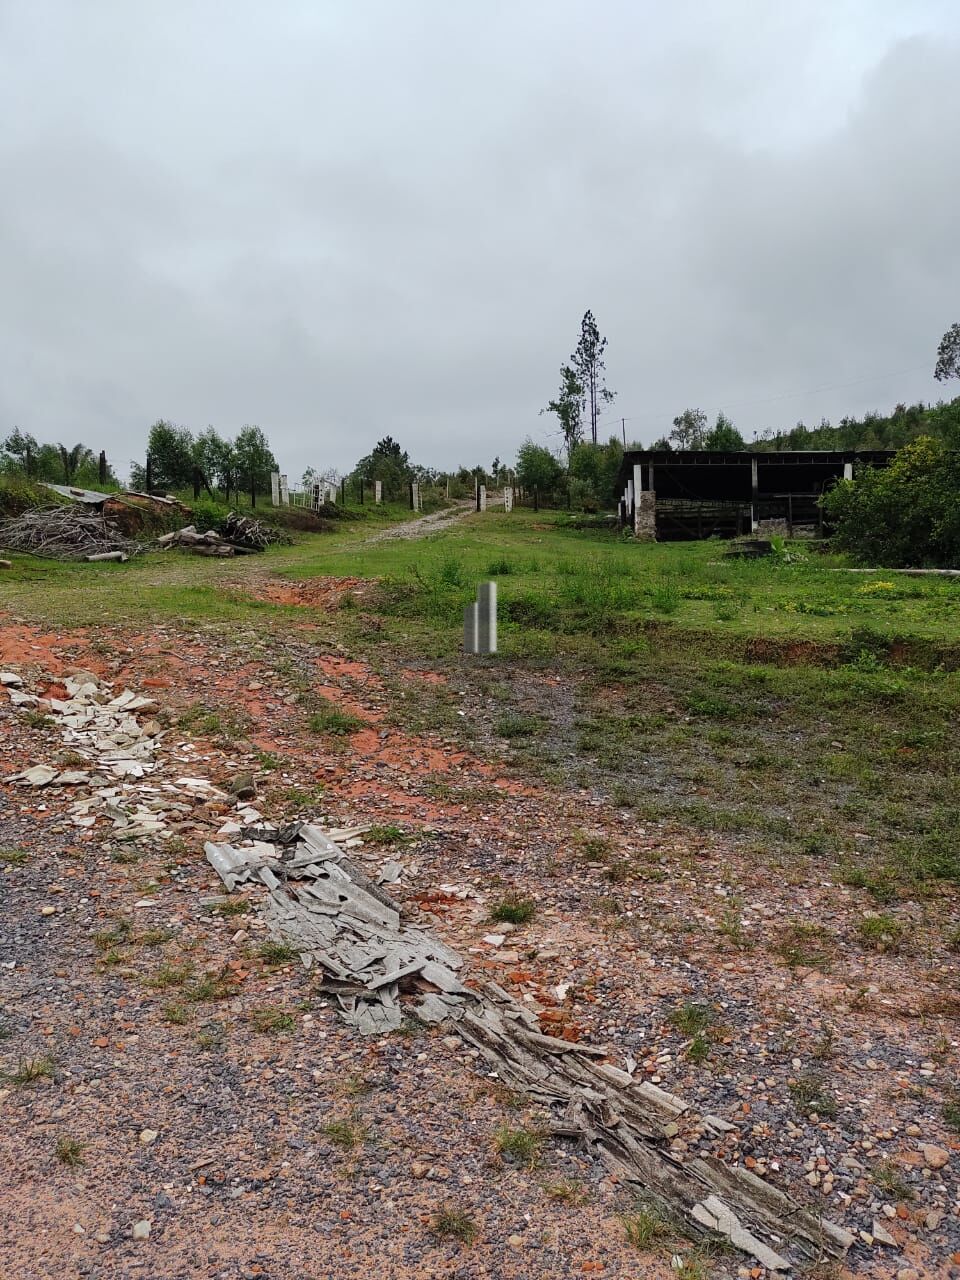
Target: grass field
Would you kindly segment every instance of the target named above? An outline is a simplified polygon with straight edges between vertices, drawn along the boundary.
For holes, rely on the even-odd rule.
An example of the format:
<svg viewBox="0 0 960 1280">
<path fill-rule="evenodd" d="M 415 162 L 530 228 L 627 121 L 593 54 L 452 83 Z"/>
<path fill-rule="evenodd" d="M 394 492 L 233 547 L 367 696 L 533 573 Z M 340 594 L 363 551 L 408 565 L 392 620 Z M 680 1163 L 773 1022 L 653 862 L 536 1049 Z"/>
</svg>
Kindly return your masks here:
<svg viewBox="0 0 960 1280">
<path fill-rule="evenodd" d="M 955 817 L 960 796 L 960 581 L 848 572 L 841 561 L 792 543 L 784 555 L 753 562 L 723 559 L 723 543 L 647 545 L 624 541 L 613 531 L 577 528 L 565 514 L 517 512 L 476 516 L 426 540 L 362 544 L 372 527 L 366 522 L 246 561 L 226 563 L 151 556 L 130 565 L 67 566 L 21 559 L 0 581 L 0 604 L 14 615 L 66 625 L 177 618 L 189 625 L 283 627 L 302 611 L 254 601 L 244 588 L 247 575 L 269 573 L 300 579 L 329 575 L 376 578 L 379 585 L 361 608 L 339 610 L 328 623 L 351 648 L 371 656 L 387 650 L 455 669 L 476 710 L 472 728 L 491 750 L 503 750 L 551 782 L 596 790 L 624 808 L 633 824 L 657 822 L 735 837 L 766 858 L 816 858 L 882 899 L 960 877 L 960 842 Z M 474 598 L 477 581 L 496 577 L 500 599 L 500 651 L 494 659 L 466 660 L 460 655 L 462 606 Z M 402 713 L 453 734 L 472 731 L 455 712 L 462 703 L 440 687 L 432 702 Z"/>
</svg>

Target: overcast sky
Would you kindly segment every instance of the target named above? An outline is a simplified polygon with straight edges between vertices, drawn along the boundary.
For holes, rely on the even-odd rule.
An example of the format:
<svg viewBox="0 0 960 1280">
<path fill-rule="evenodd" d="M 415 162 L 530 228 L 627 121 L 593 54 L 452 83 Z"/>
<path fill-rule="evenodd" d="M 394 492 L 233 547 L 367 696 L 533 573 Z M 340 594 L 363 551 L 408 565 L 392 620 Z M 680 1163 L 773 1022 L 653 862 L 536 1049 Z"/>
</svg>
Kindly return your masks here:
<svg viewBox="0 0 960 1280">
<path fill-rule="evenodd" d="M 17 425 L 43 439 L 103 447 L 123 472 L 157 417 L 231 434 L 246 422 L 261 424 L 291 478 L 309 464 L 345 469 L 389 432 L 421 463 L 444 466 L 512 459 L 524 435 L 556 444 L 538 410 L 553 395 L 588 306 L 609 342 L 610 427 L 649 444 L 686 405 L 726 411 L 745 433 L 960 393 L 931 378 L 938 338 L 960 315 L 960 4 L 955 0 L 674 0 L 670 5 L 629 0 L 336 0 L 0 0 L 0 436 Z"/>
</svg>

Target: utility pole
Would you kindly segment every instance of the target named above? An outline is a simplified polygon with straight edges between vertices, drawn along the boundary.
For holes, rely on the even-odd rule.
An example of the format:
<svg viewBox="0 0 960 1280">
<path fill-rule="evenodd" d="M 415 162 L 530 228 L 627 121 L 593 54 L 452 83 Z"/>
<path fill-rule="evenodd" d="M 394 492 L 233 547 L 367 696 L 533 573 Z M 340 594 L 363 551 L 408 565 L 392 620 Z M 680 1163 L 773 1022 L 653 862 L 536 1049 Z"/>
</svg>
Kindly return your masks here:
<svg viewBox="0 0 960 1280">
<path fill-rule="evenodd" d="M 620 419 L 622 423 L 622 427 L 623 443 L 624 449 L 626 448 L 625 425 L 625 418 Z"/>
</svg>

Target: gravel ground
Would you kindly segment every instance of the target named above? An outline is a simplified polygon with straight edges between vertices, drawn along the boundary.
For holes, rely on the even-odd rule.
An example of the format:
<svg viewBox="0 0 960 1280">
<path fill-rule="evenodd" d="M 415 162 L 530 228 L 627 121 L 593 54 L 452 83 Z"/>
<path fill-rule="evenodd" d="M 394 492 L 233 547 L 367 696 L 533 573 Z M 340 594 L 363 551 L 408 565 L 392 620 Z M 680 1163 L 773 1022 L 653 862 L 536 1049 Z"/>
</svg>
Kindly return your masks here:
<svg viewBox="0 0 960 1280">
<path fill-rule="evenodd" d="M 472 972 L 494 977 L 539 1012 L 544 1030 L 609 1046 L 611 1057 L 735 1124 L 716 1152 L 757 1171 L 859 1234 L 847 1265 L 852 1275 L 960 1277 L 960 1144 L 955 1125 L 960 969 L 947 941 L 958 922 L 955 892 L 895 905 L 899 943 L 877 951 L 860 932 L 872 905 L 865 893 L 836 884 L 816 862 L 761 867 L 711 840 L 654 826 L 641 830 L 589 793 L 552 794 L 488 752 L 481 758 L 434 730 L 411 731 L 395 724 L 396 688 L 428 698 L 457 672 L 374 669 L 338 648 L 333 629 L 312 616 L 282 638 L 250 631 L 227 640 L 213 630 L 45 634 L 10 618 L 0 630 L 0 669 L 17 671 L 37 691 L 78 667 L 155 696 L 172 719 L 161 776 L 207 776 L 217 783 L 245 769 L 259 772 L 260 808 L 271 818 L 298 812 L 335 823 L 376 822 L 382 829 L 361 856 L 404 864 L 399 897 L 469 959 Z M 731 1255 L 700 1259 L 676 1236 L 637 1250 L 624 1237 L 624 1193 L 573 1146 L 546 1142 L 535 1167 L 520 1167 L 496 1151 L 499 1129 L 537 1128 L 544 1119 L 483 1075 L 460 1041 L 439 1031 L 366 1041 L 341 1024 L 308 972 L 263 958 L 257 912 L 223 917 L 203 905 L 221 887 L 200 851 L 225 814 L 215 802 L 171 817 L 171 835 L 126 850 L 104 825 L 78 830 L 65 815 L 73 793 L 0 786 L 0 850 L 19 852 L 0 871 L 2 986 L 0 1158 L 9 1172 L 0 1225 L 0 1274 L 22 1277 L 352 1277 L 672 1276 L 673 1253 L 717 1276 L 763 1275 Z M 57 731 L 33 726 L 0 695 L 0 776 L 57 757 Z M 347 738 L 310 736 L 302 700 L 320 692 L 365 722 Z M 509 891 L 535 902 L 533 918 L 517 927 L 490 923 L 491 908 Z M 216 974 L 216 1000 L 190 999 L 198 975 Z M 448 1228 L 476 1234 L 472 1242 L 437 1235 L 439 1211 Z M 271 1012 L 282 1014 L 279 1031 L 257 1029 Z M 877 1243 L 877 1222 L 895 1243 Z"/>
</svg>

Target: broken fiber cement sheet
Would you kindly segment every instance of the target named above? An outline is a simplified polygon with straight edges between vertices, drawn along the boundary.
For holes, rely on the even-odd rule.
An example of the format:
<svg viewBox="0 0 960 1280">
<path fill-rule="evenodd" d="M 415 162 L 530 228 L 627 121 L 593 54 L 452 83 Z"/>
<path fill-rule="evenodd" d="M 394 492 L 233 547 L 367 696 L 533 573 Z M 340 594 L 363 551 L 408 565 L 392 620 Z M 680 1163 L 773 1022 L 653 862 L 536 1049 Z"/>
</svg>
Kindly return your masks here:
<svg viewBox="0 0 960 1280">
<path fill-rule="evenodd" d="M 335 994 L 345 1019 L 365 1034 L 381 1034 L 399 1027 L 405 1011 L 428 1023 L 447 1022 L 475 1049 L 501 1081 L 544 1104 L 554 1118 L 553 1133 L 581 1142 L 624 1184 L 678 1219 L 692 1237 L 720 1236 L 770 1270 L 785 1273 L 795 1265 L 825 1257 L 842 1258 L 855 1240 L 847 1231 L 796 1204 L 790 1197 L 744 1168 L 695 1154 L 698 1137 L 732 1128 L 719 1117 L 698 1115 L 681 1099 L 608 1063 L 606 1050 L 542 1035 L 536 1017 L 493 982 L 471 990 L 457 978 L 462 959 L 431 934 L 403 922 L 400 908 L 320 827 L 304 824 L 280 830 L 252 830 L 245 844 L 206 843 L 205 854 L 229 890 L 254 880 L 268 891 L 262 910 L 272 938 L 296 946 L 305 965 L 324 969 L 324 988 Z M 671 1140 L 682 1133 L 689 1147 L 682 1156 L 671 1148 Z"/>
</svg>

